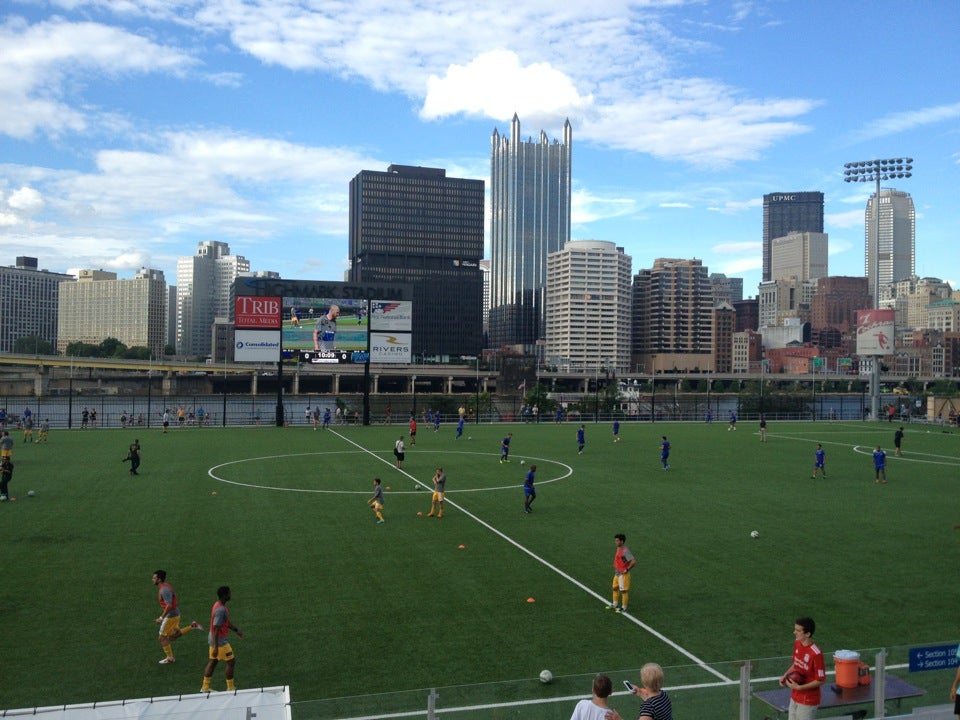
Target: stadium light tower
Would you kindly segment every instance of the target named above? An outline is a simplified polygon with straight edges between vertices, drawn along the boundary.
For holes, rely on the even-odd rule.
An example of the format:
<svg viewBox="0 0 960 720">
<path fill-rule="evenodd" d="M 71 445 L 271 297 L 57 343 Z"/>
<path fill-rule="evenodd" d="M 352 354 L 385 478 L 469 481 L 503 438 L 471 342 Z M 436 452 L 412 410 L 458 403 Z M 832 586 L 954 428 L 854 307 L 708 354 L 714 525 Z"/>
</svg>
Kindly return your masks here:
<svg viewBox="0 0 960 720">
<path fill-rule="evenodd" d="M 875 182 L 876 188 L 874 199 L 874 231 L 872 241 L 872 261 L 869 273 L 873 275 L 873 293 L 872 302 L 874 310 L 880 308 L 880 263 L 879 259 L 880 243 L 880 183 L 887 180 L 911 178 L 913 158 L 888 158 L 854 162 L 844 164 L 844 182 Z M 874 420 L 879 420 L 880 388 L 880 356 L 875 356 L 871 376 L 871 412 Z"/>
</svg>

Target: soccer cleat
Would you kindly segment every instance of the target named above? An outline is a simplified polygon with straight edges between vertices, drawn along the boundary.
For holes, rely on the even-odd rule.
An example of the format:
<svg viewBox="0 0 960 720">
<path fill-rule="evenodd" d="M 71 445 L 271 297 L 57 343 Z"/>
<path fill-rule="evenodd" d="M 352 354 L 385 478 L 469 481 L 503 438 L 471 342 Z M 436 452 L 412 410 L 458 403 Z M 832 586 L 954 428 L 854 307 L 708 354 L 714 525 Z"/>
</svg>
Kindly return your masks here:
<svg viewBox="0 0 960 720">
<path fill-rule="evenodd" d="M 621 606 L 616 612 L 621 614 L 627 612 L 627 607 L 625 606 Z"/>
<path fill-rule="evenodd" d="M 376 524 L 383 524 L 384 522 L 384 520 L 380 519 L 379 521 L 378 519 Z"/>
<path fill-rule="evenodd" d="M 201 631 L 205 628 L 196 621 L 192 621 L 190 624 L 190 628 L 193 630 L 197 630 Z"/>
<path fill-rule="evenodd" d="M 613 604 L 611 604 L 606 607 L 607 610 L 612 610 L 619 611 L 619 605 Z"/>
<path fill-rule="evenodd" d="M 168 656 L 161 660 L 160 660 L 158 664 L 171 664 L 175 662 L 175 658 L 172 656 Z"/>
</svg>

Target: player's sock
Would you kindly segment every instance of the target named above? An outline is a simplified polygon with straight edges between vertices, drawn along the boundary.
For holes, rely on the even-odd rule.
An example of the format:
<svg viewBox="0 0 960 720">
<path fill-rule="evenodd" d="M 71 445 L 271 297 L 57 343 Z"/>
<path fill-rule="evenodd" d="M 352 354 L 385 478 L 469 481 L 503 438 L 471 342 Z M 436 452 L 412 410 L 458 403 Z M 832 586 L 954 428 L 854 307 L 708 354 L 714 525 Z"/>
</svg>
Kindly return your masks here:
<svg viewBox="0 0 960 720">
<path fill-rule="evenodd" d="M 167 658 L 173 658 L 173 654 L 172 647 L 170 644 L 166 644 L 168 645 L 162 646 L 163 651 L 164 651 Z"/>
<path fill-rule="evenodd" d="M 226 687 L 227 691 L 236 691 L 234 679 L 233 678 L 229 678 L 227 679 L 226 680 Z"/>
<path fill-rule="evenodd" d="M 383 521 L 384 519 L 382 514 L 380 511 L 376 511 L 376 515 L 378 519 L 378 520 Z"/>
<path fill-rule="evenodd" d="M 189 625 L 184 626 L 186 627 L 180 628 L 179 629 L 180 635 L 183 635 L 189 633 L 193 628 Z"/>
<path fill-rule="evenodd" d="M 628 598 L 629 592 L 621 592 L 621 606 L 623 610 L 626 610 L 628 603 Z"/>
<path fill-rule="evenodd" d="M 211 678 L 204 675 L 202 683 L 201 692 L 206 692 L 210 691 Z"/>
</svg>

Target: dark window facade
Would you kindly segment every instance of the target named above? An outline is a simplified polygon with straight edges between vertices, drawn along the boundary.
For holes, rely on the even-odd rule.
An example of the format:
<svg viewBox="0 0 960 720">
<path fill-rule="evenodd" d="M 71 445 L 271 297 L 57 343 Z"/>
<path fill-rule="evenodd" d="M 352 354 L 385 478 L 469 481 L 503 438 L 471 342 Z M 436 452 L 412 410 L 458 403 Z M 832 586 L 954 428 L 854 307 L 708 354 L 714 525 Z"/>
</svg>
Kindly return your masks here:
<svg viewBox="0 0 960 720">
<path fill-rule="evenodd" d="M 481 353 L 483 345 L 482 295 L 483 281 L 480 265 L 484 247 L 484 181 L 447 177 L 444 169 L 391 165 L 387 171 L 362 171 L 350 182 L 350 281 L 355 282 L 411 283 L 414 287 L 413 354 L 418 357 L 448 359 Z"/>
</svg>

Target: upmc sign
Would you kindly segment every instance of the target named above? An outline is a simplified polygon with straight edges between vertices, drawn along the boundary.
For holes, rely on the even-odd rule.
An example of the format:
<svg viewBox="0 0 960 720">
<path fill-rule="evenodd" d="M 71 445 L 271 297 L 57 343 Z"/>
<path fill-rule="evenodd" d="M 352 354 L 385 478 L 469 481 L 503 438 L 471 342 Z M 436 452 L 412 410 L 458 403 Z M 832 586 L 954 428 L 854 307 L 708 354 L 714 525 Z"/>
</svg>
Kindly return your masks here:
<svg viewBox="0 0 960 720">
<path fill-rule="evenodd" d="M 280 329 L 282 324 L 282 300 L 278 297 L 239 296 L 235 297 L 235 329 Z"/>
</svg>

